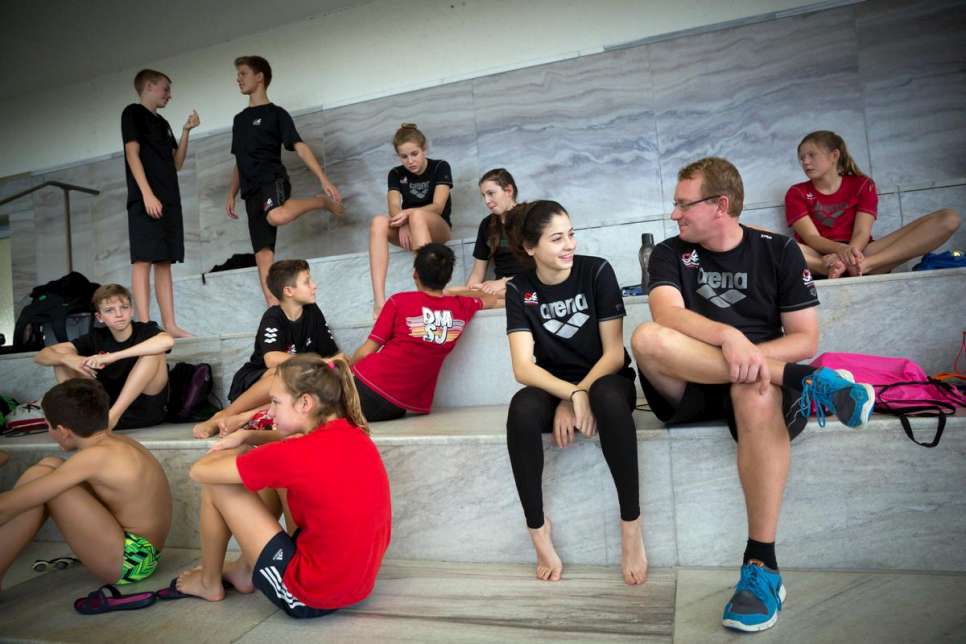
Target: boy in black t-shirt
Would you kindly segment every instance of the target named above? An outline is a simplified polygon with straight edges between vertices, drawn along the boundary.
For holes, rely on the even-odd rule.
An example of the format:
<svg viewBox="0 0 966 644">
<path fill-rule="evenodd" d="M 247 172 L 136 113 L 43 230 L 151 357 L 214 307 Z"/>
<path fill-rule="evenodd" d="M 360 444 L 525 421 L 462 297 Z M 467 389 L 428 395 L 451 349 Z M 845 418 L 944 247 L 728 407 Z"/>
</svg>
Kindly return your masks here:
<svg viewBox="0 0 966 644">
<path fill-rule="evenodd" d="M 171 263 L 184 261 L 183 219 L 177 173 L 181 168 L 187 154 L 189 131 L 201 124 L 198 115 L 193 111 L 183 126 L 180 142 L 176 141 L 169 124 L 157 111 L 169 103 L 171 81 L 164 73 L 144 68 L 135 76 L 134 85 L 140 101 L 129 105 L 123 111 L 121 124 L 128 194 L 127 203 L 133 288 L 139 321 L 149 321 L 150 302 L 149 293 L 151 264 L 154 264 L 155 286 L 162 323 L 172 337 L 191 337 L 175 323 Z"/>
<path fill-rule="evenodd" d="M 749 535 L 736 592 L 726 606 L 722 620 L 725 627 L 754 632 L 773 626 L 785 596 L 774 548 L 781 502 L 790 463 L 790 440 L 803 430 L 814 402 L 821 426 L 826 412 L 836 414 L 843 423 L 855 427 L 867 423 L 874 400 L 871 386 L 852 383 L 851 374 L 793 364 L 815 354 L 819 336 L 816 289 L 798 246 L 789 238 L 744 227 L 738 222 L 743 200 L 743 186 L 736 167 L 724 159 L 708 157 L 680 170 L 671 218 L 678 223 L 680 234 L 657 245 L 649 262 L 649 302 L 653 321 L 637 327 L 632 342 L 644 392 L 654 414 L 668 424 L 726 418 L 737 445 L 738 472 L 745 498 Z"/>
<path fill-rule="evenodd" d="M 281 303 L 266 310 L 259 325 L 251 358 L 234 376 L 229 393 L 230 405 L 207 420 L 194 426 L 193 435 L 197 438 L 207 438 L 219 432 L 226 434 L 241 427 L 270 402 L 269 391 L 277 366 L 295 355 L 310 352 L 326 357 L 339 355 L 339 349 L 316 302 L 316 285 L 311 277 L 306 260 L 283 260 L 272 264 L 267 277 L 268 286 Z"/>
<path fill-rule="evenodd" d="M 273 76 L 269 62 L 260 56 L 244 56 L 236 59 L 237 81 L 241 93 L 249 97 L 249 106 L 236 115 L 233 122 L 231 152 L 236 158 L 225 210 L 230 218 L 236 219 L 235 196 L 239 189 L 245 202 L 252 246 L 258 268 L 261 287 L 267 305 L 272 306 L 280 303 L 267 287 L 266 278 L 273 261 L 278 226 L 284 225 L 313 210 L 324 209 L 338 216 L 343 214 L 342 198 L 338 190 L 329 180 L 309 146 L 302 141 L 288 112 L 268 100 L 267 90 Z M 286 169 L 281 160 L 281 146 L 295 152 L 320 182 L 323 193 L 307 199 L 290 199 L 291 187 Z"/>
<path fill-rule="evenodd" d="M 97 289 L 92 298 L 97 318 L 104 326 L 68 342 L 48 346 L 34 357 L 35 363 L 53 367 L 57 382 L 63 382 L 71 378 L 96 378 L 104 387 L 111 399 L 108 429 L 124 429 L 152 426 L 162 423 L 166 417 L 168 397 L 168 374 L 165 355 L 173 347 L 174 339 L 151 321 L 143 322 L 132 321 L 131 295 L 125 287 L 115 284 L 107 284 Z"/>
</svg>

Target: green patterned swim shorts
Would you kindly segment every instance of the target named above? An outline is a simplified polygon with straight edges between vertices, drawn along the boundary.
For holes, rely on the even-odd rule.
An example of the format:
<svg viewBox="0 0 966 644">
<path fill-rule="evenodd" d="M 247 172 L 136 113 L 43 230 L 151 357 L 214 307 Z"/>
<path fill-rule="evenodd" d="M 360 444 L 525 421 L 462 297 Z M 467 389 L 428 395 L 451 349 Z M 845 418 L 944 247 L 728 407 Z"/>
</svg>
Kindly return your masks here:
<svg viewBox="0 0 966 644">
<path fill-rule="evenodd" d="M 145 538 L 129 532 L 125 531 L 124 548 L 124 558 L 121 575 L 116 584 L 119 585 L 139 582 L 151 576 L 157 568 L 160 560 L 160 552 Z"/>
</svg>

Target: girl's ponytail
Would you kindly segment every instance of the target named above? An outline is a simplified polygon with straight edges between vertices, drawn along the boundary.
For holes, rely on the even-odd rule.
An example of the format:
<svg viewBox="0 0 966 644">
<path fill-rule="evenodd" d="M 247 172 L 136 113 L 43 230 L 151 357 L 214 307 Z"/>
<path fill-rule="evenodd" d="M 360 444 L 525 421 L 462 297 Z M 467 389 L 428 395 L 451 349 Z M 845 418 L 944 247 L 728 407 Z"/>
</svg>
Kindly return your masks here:
<svg viewBox="0 0 966 644">
<path fill-rule="evenodd" d="M 362 412 L 360 400 L 348 362 L 342 359 L 325 360 L 316 354 L 303 354 L 294 356 L 277 367 L 277 375 L 288 392 L 295 398 L 305 394 L 313 396 L 319 403 L 319 419 L 334 415 L 345 418 L 368 433 L 368 424 Z"/>
<path fill-rule="evenodd" d="M 344 417 L 367 433 L 369 433 L 368 423 L 363 413 L 360 399 L 353 375 L 350 367 L 344 359 L 335 359 L 330 362 L 332 368 L 337 372 L 341 387 L 341 397 L 344 413 Z"/>
</svg>

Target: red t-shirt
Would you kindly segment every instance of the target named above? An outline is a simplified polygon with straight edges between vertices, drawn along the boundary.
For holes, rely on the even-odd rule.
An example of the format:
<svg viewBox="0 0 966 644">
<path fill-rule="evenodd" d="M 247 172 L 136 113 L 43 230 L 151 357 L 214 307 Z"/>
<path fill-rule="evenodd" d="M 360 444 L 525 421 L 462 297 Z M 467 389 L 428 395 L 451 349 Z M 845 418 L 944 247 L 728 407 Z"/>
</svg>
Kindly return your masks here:
<svg viewBox="0 0 966 644">
<path fill-rule="evenodd" d="M 247 489 L 254 491 L 269 487 L 286 489 L 288 502 L 293 518 L 300 529 L 295 552 L 284 574 L 284 584 L 296 598 L 311 607 L 333 609 L 355 604 L 368 596 L 374 585 L 391 533 L 391 502 L 388 478 L 377 448 L 365 433 L 345 419 L 337 419 L 321 426 L 305 436 L 292 438 L 261 446 L 237 458 L 237 467 L 243 483 Z"/>
<path fill-rule="evenodd" d="M 460 296 L 435 297 L 419 291 L 394 294 L 387 300 L 368 338 L 383 346 L 380 350 L 365 357 L 353 366 L 353 371 L 360 380 L 386 400 L 401 408 L 418 413 L 429 413 L 438 376 L 444 359 L 452 349 L 475 313 L 483 307 L 482 301 L 476 298 Z"/>
<path fill-rule="evenodd" d="M 831 195 L 826 195 L 816 190 L 810 181 L 793 185 L 787 192 L 785 198 L 786 219 L 789 226 L 806 215 L 810 217 L 822 237 L 834 241 L 847 243 L 851 240 L 855 218 L 858 212 L 865 212 L 876 218 L 878 197 L 873 179 L 864 176 L 844 175 L 839 189 Z M 795 239 L 802 240 L 796 232 Z"/>
</svg>

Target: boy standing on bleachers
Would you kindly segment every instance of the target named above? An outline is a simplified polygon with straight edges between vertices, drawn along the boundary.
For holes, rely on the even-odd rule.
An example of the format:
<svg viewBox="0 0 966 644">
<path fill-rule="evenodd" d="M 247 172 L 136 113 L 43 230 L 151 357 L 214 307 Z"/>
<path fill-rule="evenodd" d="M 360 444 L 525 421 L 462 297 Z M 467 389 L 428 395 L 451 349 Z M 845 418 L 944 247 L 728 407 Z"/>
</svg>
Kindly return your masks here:
<svg viewBox="0 0 966 644">
<path fill-rule="evenodd" d="M 193 435 L 197 438 L 207 438 L 219 432 L 224 434 L 237 429 L 270 402 L 269 392 L 277 366 L 298 354 L 312 352 L 324 357 L 336 356 L 339 350 L 322 312 L 316 303 L 316 285 L 310 275 L 308 263 L 304 260 L 281 260 L 272 265 L 267 276 L 267 286 L 281 304 L 269 307 L 263 315 L 256 333 L 254 351 L 249 361 L 238 370 L 232 381 L 228 397 L 231 402 L 227 407 L 210 418 L 194 426 Z"/>
<path fill-rule="evenodd" d="M 653 321 L 636 328 L 632 342 L 643 391 L 654 414 L 668 425 L 725 419 L 737 444 L 737 467 L 746 505 L 748 536 L 739 583 L 722 616 L 723 626 L 744 631 L 758 631 L 773 627 L 786 596 L 775 553 L 778 520 L 790 463 L 790 442 L 804 429 L 814 402 L 821 426 L 826 410 L 851 428 L 867 423 L 874 401 L 872 386 L 852 383 L 851 375 L 794 363 L 815 355 L 819 337 L 817 291 L 800 249 L 789 237 L 742 226 L 738 220 L 743 204 L 743 184 L 736 167 L 722 158 L 706 158 L 688 165 L 679 172 L 672 215 L 680 233 L 655 247 L 649 263 L 649 304 Z"/>
<path fill-rule="evenodd" d="M 110 405 L 107 429 L 127 429 L 157 425 L 163 423 L 167 414 L 168 392 L 168 374 L 165 355 L 174 346 L 174 339 L 153 321 L 143 322 L 132 321 L 132 304 L 130 291 L 118 284 L 106 284 L 97 289 L 92 298 L 97 318 L 104 326 L 73 340 L 48 346 L 33 358 L 37 364 L 53 367 L 57 382 L 63 382 L 72 378 L 94 378 L 101 382 L 109 395 Z"/>
<path fill-rule="evenodd" d="M 123 111 L 121 124 L 128 194 L 127 203 L 133 289 L 140 322 L 148 322 L 150 315 L 150 272 L 153 264 L 155 289 L 162 322 L 166 331 L 173 337 L 192 337 L 189 333 L 178 327 L 175 320 L 171 263 L 184 262 L 184 243 L 183 218 L 177 173 L 182 167 L 187 154 L 189 132 L 201 123 L 195 110 L 189 115 L 183 127 L 180 140 L 176 142 L 170 124 L 156 111 L 166 106 L 171 97 L 170 80 L 164 73 L 145 68 L 135 76 L 134 85 L 140 101 L 129 105 Z"/>
<path fill-rule="evenodd" d="M 0 494 L 0 581 L 23 548 L 32 541 L 48 516 L 52 517 L 72 551 L 93 574 L 107 584 L 126 584 L 143 580 L 155 571 L 170 528 L 172 503 L 168 480 L 159 463 L 149 451 L 135 440 L 113 433 L 108 429 L 109 399 L 103 387 L 95 380 L 77 378 L 55 385 L 44 397 L 41 403 L 51 436 L 63 450 L 77 452 L 72 458 L 45 457 L 23 473 L 12 490 Z"/>
<path fill-rule="evenodd" d="M 337 215 L 343 214 L 341 195 L 325 174 L 310 147 L 301 140 L 291 116 L 286 110 L 270 102 L 266 91 L 272 79 L 272 70 L 267 60 L 260 56 L 242 56 L 235 60 L 239 91 L 249 98 L 249 106 L 236 115 L 233 122 L 231 152 L 236 159 L 226 204 L 228 217 L 236 219 L 235 196 L 239 189 L 245 202 L 251 241 L 263 295 L 268 306 L 278 305 L 279 301 L 267 286 L 267 274 L 273 262 L 278 226 L 286 224 L 313 210 L 325 209 Z M 291 184 L 281 157 L 281 146 L 296 153 L 311 172 L 320 181 L 322 193 L 308 199 L 291 199 Z"/>
</svg>

